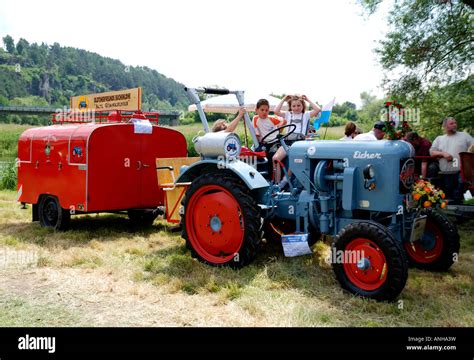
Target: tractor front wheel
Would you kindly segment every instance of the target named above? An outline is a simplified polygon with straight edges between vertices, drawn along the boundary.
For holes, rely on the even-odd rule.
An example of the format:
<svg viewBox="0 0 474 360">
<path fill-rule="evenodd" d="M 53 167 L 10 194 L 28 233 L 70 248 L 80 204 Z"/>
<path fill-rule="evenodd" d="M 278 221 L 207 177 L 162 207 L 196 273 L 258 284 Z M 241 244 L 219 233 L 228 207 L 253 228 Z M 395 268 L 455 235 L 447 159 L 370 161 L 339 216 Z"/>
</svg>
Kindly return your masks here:
<svg viewBox="0 0 474 360">
<path fill-rule="evenodd" d="M 231 174 L 225 172 L 219 173 L 215 172 L 202 175 L 193 181 L 186 193 L 183 203 L 185 213 L 182 218 L 183 237 L 186 241 L 186 245 L 192 255 L 201 261 L 214 266 L 221 266 L 242 267 L 252 261 L 256 255 L 261 243 L 262 232 L 261 231 L 262 223 L 260 215 L 260 210 L 255 199 L 251 196 L 245 185 Z"/>
<path fill-rule="evenodd" d="M 405 253 L 401 245 L 395 238 L 390 230 L 380 225 L 369 222 L 360 222 L 344 227 L 335 238 L 332 247 L 331 263 L 336 277 L 342 287 L 352 293 L 360 296 L 374 299 L 380 301 L 392 301 L 398 296 L 405 286 L 408 275 L 408 265 Z"/>
<path fill-rule="evenodd" d="M 409 261 L 410 265 L 421 269 L 433 271 L 447 271 L 457 259 L 460 247 L 460 238 L 456 228 L 446 216 L 432 209 L 425 211 L 427 219 L 425 231 L 421 239 L 413 243 L 405 242 L 404 245 Z"/>
<path fill-rule="evenodd" d="M 55 196 L 47 195 L 41 197 L 38 208 L 38 216 L 41 227 L 47 227 L 52 228 L 56 230 L 65 230 L 68 228 L 70 221 L 70 212 L 66 209 L 61 208 L 60 204 L 58 200 Z"/>
</svg>

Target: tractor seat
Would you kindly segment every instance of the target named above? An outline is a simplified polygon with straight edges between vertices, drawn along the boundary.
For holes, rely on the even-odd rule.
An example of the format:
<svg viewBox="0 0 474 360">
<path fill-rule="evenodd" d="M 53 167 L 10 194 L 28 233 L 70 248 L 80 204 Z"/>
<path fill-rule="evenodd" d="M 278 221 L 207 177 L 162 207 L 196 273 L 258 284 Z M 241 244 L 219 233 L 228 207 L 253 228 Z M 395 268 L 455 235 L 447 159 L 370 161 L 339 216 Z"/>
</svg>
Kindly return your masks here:
<svg viewBox="0 0 474 360">
<path fill-rule="evenodd" d="M 246 157 L 247 156 L 255 156 L 255 157 L 263 159 L 266 158 L 266 152 L 264 151 L 258 151 L 260 152 L 253 151 L 249 149 L 246 147 L 242 146 L 240 156 Z"/>
</svg>

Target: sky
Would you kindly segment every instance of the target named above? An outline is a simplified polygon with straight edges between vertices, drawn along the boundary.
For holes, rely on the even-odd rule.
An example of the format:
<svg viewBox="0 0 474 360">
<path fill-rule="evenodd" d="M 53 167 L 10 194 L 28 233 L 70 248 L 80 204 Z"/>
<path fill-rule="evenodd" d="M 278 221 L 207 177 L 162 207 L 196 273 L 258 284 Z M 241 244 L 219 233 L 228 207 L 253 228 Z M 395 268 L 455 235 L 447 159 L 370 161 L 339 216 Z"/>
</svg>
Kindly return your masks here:
<svg viewBox="0 0 474 360">
<path fill-rule="evenodd" d="M 367 18 L 355 0 L 179 0 L 135 1 L 83 0 L 77 2 L 45 0 L 2 0 L 0 7 L 0 36 L 11 35 L 17 42 L 22 36 L 26 41 L 76 47 L 118 59 L 127 65 L 149 67 L 190 87 L 210 86 L 216 85 L 234 90 L 281 94 L 304 94 L 314 101 L 324 104 L 335 97 L 338 104 L 348 100 L 360 106 L 360 93 L 367 90 L 380 97 L 384 94 L 379 86 L 384 75 L 373 50 L 386 31 L 386 1 L 375 15 Z"/>
</svg>

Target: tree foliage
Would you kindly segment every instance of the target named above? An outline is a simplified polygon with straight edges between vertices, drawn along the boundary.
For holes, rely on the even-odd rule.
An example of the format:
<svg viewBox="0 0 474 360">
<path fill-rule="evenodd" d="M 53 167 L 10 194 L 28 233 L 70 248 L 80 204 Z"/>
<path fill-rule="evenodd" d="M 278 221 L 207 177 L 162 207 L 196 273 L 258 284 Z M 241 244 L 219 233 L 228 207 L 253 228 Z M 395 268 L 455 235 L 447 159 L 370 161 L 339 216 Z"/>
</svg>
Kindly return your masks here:
<svg viewBox="0 0 474 360">
<path fill-rule="evenodd" d="M 142 101 L 143 109 L 186 109 L 188 102 L 183 85 L 147 67 L 137 67 L 127 66 L 117 60 L 106 58 L 94 53 L 79 49 L 68 47 L 63 47 L 56 43 L 52 45 L 34 43 L 30 44 L 24 39 L 19 40 L 16 47 L 12 37 L 8 35 L 2 38 L 7 51 L 0 51 L 0 95 L 9 100 L 32 96 L 41 98 L 51 105 L 60 107 L 69 105 L 69 98 L 76 95 L 137 87 L 141 86 L 143 90 Z"/>
<path fill-rule="evenodd" d="M 8 53 L 13 54 L 15 50 L 14 39 L 9 35 L 5 35 L 7 36 L 3 37 L 3 42 L 5 47 L 8 52 Z"/>
<path fill-rule="evenodd" d="M 390 29 L 376 50 L 381 64 L 385 70 L 390 71 L 392 76 L 387 76 L 386 87 L 392 93 L 403 93 L 417 96 L 422 91 L 428 90 L 433 84 L 444 85 L 464 80 L 469 76 L 474 58 L 474 46 L 473 9 L 468 3 L 457 0 L 394 0 L 394 7 L 389 13 L 388 20 Z M 382 0 L 359 0 L 369 14 L 375 11 Z"/>
<path fill-rule="evenodd" d="M 474 30 L 473 19 L 474 13 L 472 1 L 446 0 L 393 0 L 394 7 L 390 10 L 388 18 L 389 31 L 376 49 L 381 65 L 387 72 L 384 83 L 389 99 L 401 101 L 406 106 L 418 109 L 420 116 L 419 131 L 431 137 L 441 132 L 440 122 L 447 116 L 454 116 L 458 121 L 460 128 L 472 132 L 472 120 L 474 113 L 474 77 L 471 73 L 474 60 Z M 369 14 L 375 13 L 382 0 L 358 0 Z"/>
</svg>

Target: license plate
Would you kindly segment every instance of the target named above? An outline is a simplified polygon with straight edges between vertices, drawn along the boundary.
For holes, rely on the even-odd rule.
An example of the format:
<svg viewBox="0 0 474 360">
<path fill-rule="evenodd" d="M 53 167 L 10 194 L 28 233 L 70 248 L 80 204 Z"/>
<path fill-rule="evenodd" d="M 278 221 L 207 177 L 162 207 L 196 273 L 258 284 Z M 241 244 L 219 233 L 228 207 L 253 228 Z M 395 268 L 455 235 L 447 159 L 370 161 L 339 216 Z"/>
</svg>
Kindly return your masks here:
<svg viewBox="0 0 474 360">
<path fill-rule="evenodd" d="M 411 233 L 410 242 L 412 243 L 421 239 L 424 233 L 425 228 L 427 219 L 427 215 L 422 215 L 417 218 L 414 221 Z"/>
<path fill-rule="evenodd" d="M 308 238 L 309 234 L 305 233 L 298 233 L 300 234 L 295 234 L 281 235 L 281 239 L 285 257 L 292 257 L 305 255 L 313 253 L 312 252 L 308 244 Z"/>
</svg>

